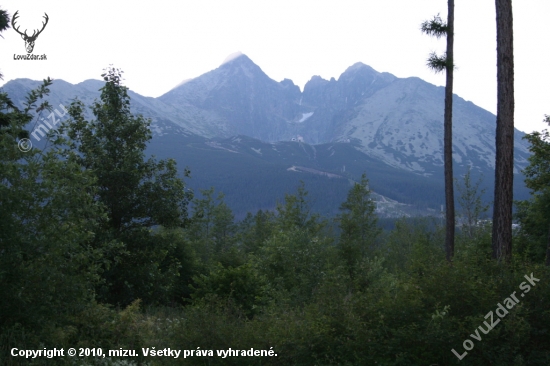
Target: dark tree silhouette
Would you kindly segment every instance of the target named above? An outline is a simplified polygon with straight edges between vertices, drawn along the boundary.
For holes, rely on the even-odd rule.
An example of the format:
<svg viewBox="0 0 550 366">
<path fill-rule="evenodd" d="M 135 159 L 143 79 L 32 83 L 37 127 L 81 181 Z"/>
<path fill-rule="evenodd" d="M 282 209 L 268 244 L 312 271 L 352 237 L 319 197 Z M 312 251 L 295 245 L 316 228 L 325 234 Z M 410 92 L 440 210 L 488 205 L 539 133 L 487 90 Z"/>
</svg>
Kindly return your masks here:
<svg viewBox="0 0 550 366">
<path fill-rule="evenodd" d="M 513 193 L 513 170 L 514 128 L 514 72 L 513 49 L 513 31 L 512 0 L 496 0 L 497 48 L 497 108 L 496 131 L 496 157 L 492 241 L 492 256 L 499 261 L 503 260 L 507 262 L 511 260 L 512 244 L 512 215 Z"/>
<path fill-rule="evenodd" d="M 454 67 L 453 56 L 454 32 L 454 0 L 448 0 L 448 16 L 446 24 L 437 14 L 432 20 L 424 22 L 421 27 L 422 32 L 434 36 L 438 38 L 445 35 L 447 42 L 446 52 L 444 56 L 439 56 L 434 53 L 429 55 L 427 66 L 436 72 L 446 71 L 445 101 L 444 122 L 444 175 L 445 179 L 446 227 L 445 245 L 446 251 L 446 260 L 451 261 L 454 254 L 455 214 L 453 178 L 452 143 L 452 125 L 453 71 Z"/>
<path fill-rule="evenodd" d="M 5 10 L 1 9 L 0 10 L 0 33 L 10 28 L 9 24 L 10 20 L 9 14 Z M 3 75 L 0 71 L 0 80 L 3 80 Z M 1 35 L 0 36 L 0 37 L 4 38 Z"/>
</svg>

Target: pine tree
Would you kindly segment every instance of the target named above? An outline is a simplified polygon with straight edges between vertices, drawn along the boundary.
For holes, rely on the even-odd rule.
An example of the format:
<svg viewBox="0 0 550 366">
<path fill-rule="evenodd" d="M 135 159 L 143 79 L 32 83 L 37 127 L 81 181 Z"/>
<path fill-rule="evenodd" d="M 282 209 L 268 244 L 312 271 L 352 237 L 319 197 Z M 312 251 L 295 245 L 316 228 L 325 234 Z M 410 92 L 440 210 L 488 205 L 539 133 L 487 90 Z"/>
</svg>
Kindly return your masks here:
<svg viewBox="0 0 550 366">
<path fill-rule="evenodd" d="M 242 247 L 246 253 L 255 253 L 270 236 L 273 232 L 273 226 L 274 216 L 272 212 L 260 210 L 254 216 L 249 212 L 245 218 L 239 223 L 238 228 L 239 236 Z"/>
<path fill-rule="evenodd" d="M 316 235 L 325 225 L 325 223 L 319 222 L 319 215 L 311 212 L 310 204 L 307 198 L 308 193 L 306 189 L 303 181 L 301 181 L 296 195 L 286 194 L 284 204 L 278 203 L 276 208 L 277 212 L 277 216 L 275 222 L 279 229 L 284 231 L 294 229 L 292 228 L 304 229 L 312 235 Z"/>
<path fill-rule="evenodd" d="M 373 245 L 375 238 L 380 234 L 380 228 L 377 227 L 377 217 L 375 213 L 376 206 L 370 196 L 371 192 L 368 187 L 368 181 L 365 174 L 363 174 L 359 183 L 355 183 L 353 187 L 349 192 L 346 200 L 339 209 L 343 211 L 337 218 L 341 231 L 339 245 L 339 253 L 345 264 L 350 278 L 354 279 L 357 266 L 366 256 L 369 249 Z"/>
<path fill-rule="evenodd" d="M 428 66 L 437 72 L 446 71 L 445 99 L 444 124 L 444 165 L 445 187 L 445 196 L 446 208 L 445 212 L 446 220 L 446 234 L 445 238 L 446 258 L 450 262 L 454 254 L 455 224 L 455 207 L 454 200 L 452 146 L 452 112 L 453 98 L 454 42 L 454 0 L 448 0 L 448 14 L 447 23 L 443 22 L 439 16 L 435 16 L 433 20 L 424 22 L 421 27 L 422 32 L 438 37 L 446 36 L 447 46 L 445 56 L 438 56 L 433 52 L 428 59 Z"/>
</svg>

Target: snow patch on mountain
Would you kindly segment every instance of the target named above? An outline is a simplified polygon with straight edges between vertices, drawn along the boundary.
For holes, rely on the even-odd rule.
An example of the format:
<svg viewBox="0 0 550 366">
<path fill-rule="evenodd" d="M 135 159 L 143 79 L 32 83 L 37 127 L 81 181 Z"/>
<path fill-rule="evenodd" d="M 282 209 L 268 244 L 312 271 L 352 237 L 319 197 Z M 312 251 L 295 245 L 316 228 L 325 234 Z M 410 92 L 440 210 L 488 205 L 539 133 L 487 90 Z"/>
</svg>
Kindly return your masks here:
<svg viewBox="0 0 550 366">
<path fill-rule="evenodd" d="M 297 122 L 300 123 L 301 123 L 305 121 L 309 118 L 315 113 L 313 112 L 309 112 L 311 113 L 302 113 L 302 118 Z"/>
<path fill-rule="evenodd" d="M 238 51 L 227 56 L 221 64 L 220 66 L 230 62 L 237 58 L 238 58 L 244 55 L 242 52 Z"/>
</svg>

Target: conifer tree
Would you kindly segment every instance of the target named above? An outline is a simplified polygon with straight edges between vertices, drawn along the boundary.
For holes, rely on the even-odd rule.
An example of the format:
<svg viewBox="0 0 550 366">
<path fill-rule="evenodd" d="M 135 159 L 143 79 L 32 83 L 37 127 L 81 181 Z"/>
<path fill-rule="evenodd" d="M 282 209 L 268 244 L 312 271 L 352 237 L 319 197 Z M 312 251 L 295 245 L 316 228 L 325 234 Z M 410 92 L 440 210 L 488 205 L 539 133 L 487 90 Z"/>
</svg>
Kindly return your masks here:
<svg viewBox="0 0 550 366">
<path fill-rule="evenodd" d="M 342 204 L 340 208 L 343 212 L 337 218 L 341 231 L 339 245 L 339 251 L 348 271 L 350 278 L 354 278 L 357 265 L 361 260 L 365 258 L 368 250 L 373 245 L 375 238 L 380 234 L 380 228 L 377 227 L 377 217 L 375 213 L 376 206 L 370 196 L 371 192 L 368 187 L 368 181 L 365 174 L 363 174 L 359 183 L 355 183 L 348 193 L 347 200 Z"/>
<path fill-rule="evenodd" d="M 446 234 L 445 238 L 446 258 L 450 262 L 454 254 L 455 228 L 455 207 L 454 200 L 452 146 L 452 123 L 453 87 L 454 53 L 453 49 L 454 45 L 454 0 L 448 0 L 448 15 L 446 24 L 438 15 L 433 18 L 433 20 L 424 22 L 421 27 L 422 32 L 437 37 L 446 36 L 447 45 L 445 56 L 439 56 L 434 53 L 431 54 L 428 60 L 428 67 L 437 72 L 446 71 L 445 99 L 444 124 L 444 165 L 445 187 L 445 196 L 446 208 L 445 212 L 446 220 Z"/>
</svg>

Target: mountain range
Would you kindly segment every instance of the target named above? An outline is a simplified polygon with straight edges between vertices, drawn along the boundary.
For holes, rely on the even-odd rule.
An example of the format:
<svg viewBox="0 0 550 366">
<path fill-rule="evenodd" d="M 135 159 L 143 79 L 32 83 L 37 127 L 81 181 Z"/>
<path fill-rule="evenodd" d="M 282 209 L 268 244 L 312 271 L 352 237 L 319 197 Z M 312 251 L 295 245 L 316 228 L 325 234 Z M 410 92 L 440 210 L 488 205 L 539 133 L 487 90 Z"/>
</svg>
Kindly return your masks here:
<svg viewBox="0 0 550 366">
<path fill-rule="evenodd" d="M 278 82 L 270 78 L 245 54 L 234 54 L 216 69 L 182 83 L 158 98 L 145 97 L 130 91 L 132 111 L 151 118 L 153 137 L 147 152 L 157 156 L 175 158 L 180 168 L 189 167 L 193 173 L 189 184 L 195 189 L 213 187 L 226 193 L 226 200 L 239 216 L 258 209 L 273 209 L 277 200 L 294 191 L 300 179 L 304 181 L 318 211 L 329 214 L 336 213 L 352 182 L 366 172 L 382 215 L 414 215 L 440 212 L 443 201 L 443 110 L 444 88 L 435 86 L 415 77 L 398 78 L 388 73 L 381 73 L 362 63 L 356 63 L 345 70 L 338 79 L 327 80 L 315 75 L 305 85 L 303 91 L 288 78 Z M 471 167 L 474 180 L 482 176 L 486 202 L 491 199 L 495 159 L 495 115 L 454 94 L 453 119 L 453 153 L 455 177 L 462 175 Z M 103 81 L 89 80 L 75 85 L 57 79 L 51 87 L 50 104 L 68 106 L 75 96 L 89 106 L 99 96 Z M 527 165 L 528 145 L 522 138 L 524 134 L 515 130 L 515 199 L 525 199 L 528 194 L 520 171 Z M 3 88 L 16 104 L 21 105 L 27 92 L 40 84 L 37 80 L 17 79 L 5 84 Z"/>
</svg>

